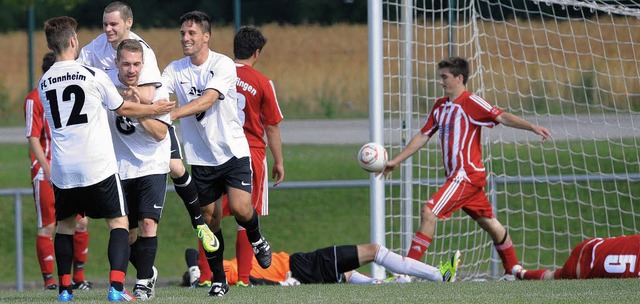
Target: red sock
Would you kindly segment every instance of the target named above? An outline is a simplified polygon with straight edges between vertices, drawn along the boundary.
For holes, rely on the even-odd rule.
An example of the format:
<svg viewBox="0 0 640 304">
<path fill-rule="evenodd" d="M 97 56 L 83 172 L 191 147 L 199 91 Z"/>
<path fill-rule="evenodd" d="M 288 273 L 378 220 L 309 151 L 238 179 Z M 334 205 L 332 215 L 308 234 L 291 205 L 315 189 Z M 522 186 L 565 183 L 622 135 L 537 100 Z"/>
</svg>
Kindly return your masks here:
<svg viewBox="0 0 640 304">
<path fill-rule="evenodd" d="M 524 274 L 523 280 L 542 280 L 544 274 L 548 272 L 548 270 L 544 269 L 536 269 L 534 270 L 527 270 Z"/>
<path fill-rule="evenodd" d="M 74 262 L 73 277 L 73 281 L 77 283 L 85 281 L 84 270 L 84 265 L 86 261 L 87 257 L 88 249 L 89 236 L 88 232 L 84 231 L 85 232 L 75 232 L 74 237 Z"/>
<path fill-rule="evenodd" d="M 504 243 L 500 244 L 493 244 L 502 261 L 503 265 L 505 269 L 505 274 L 511 274 L 511 269 L 519 263 L 512 242 L 509 240 Z"/>
<path fill-rule="evenodd" d="M 433 239 L 420 232 L 416 232 L 412 240 L 411 245 L 409 251 L 407 255 L 410 258 L 420 261 L 427 250 L 429 246 Z"/>
<path fill-rule="evenodd" d="M 201 241 L 199 240 L 198 242 L 199 246 L 198 263 L 197 263 L 199 268 L 201 272 L 201 277 L 200 275 L 199 283 L 202 283 L 206 281 L 211 281 L 212 276 L 213 274 L 209 266 L 204 249 L 203 248 Z"/>
<path fill-rule="evenodd" d="M 52 238 L 47 236 L 37 235 L 36 244 L 36 249 L 37 257 L 42 273 L 49 275 L 53 274 L 54 270 L 55 255 L 54 246 Z M 50 284 L 55 283 L 52 276 L 52 277 L 44 282 L 45 286 Z"/>
<path fill-rule="evenodd" d="M 252 269 L 252 262 L 254 254 L 253 249 L 247 237 L 246 231 L 245 229 L 241 229 L 237 231 L 236 250 L 236 254 L 238 266 L 238 281 L 242 281 L 243 283 L 248 284 L 249 282 L 249 276 Z"/>
<path fill-rule="evenodd" d="M 59 285 L 61 288 L 65 288 L 71 286 L 71 279 L 69 274 L 65 274 L 61 276 L 58 276 L 59 284 Z"/>
<path fill-rule="evenodd" d="M 116 285 L 124 284 L 124 282 L 126 274 L 125 272 L 118 270 L 111 270 L 109 275 L 109 279 L 112 286 Z M 117 287 L 116 290 L 118 290 Z"/>
</svg>

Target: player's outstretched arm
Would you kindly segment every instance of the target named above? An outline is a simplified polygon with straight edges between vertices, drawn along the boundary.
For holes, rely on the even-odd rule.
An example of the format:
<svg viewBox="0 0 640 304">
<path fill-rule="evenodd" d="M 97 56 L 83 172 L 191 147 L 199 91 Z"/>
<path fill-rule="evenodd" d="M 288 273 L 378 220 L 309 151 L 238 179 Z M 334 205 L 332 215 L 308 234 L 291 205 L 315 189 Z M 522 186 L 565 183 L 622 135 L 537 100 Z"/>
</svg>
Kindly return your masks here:
<svg viewBox="0 0 640 304">
<path fill-rule="evenodd" d="M 393 171 L 403 162 L 414 154 L 419 150 L 429 141 L 430 138 L 431 137 L 421 132 L 420 132 L 414 136 L 403 150 L 397 155 L 392 159 L 388 161 L 384 168 L 382 172 L 377 172 L 376 175 L 377 176 L 382 173 L 383 173 L 386 178 L 390 178 Z"/>
<path fill-rule="evenodd" d="M 115 111 L 118 115 L 137 118 L 152 115 L 160 115 L 168 113 L 175 107 L 175 102 L 164 99 L 161 99 L 149 105 L 126 101 L 117 109 Z"/>
<path fill-rule="evenodd" d="M 542 136 L 542 140 L 543 144 L 547 139 L 553 138 L 550 133 L 546 128 L 538 126 L 510 113 L 505 112 L 500 115 L 496 118 L 496 121 L 507 126 L 520 129 L 528 130 L 533 132 L 541 136 Z"/>
<path fill-rule="evenodd" d="M 203 92 L 202 96 L 198 97 L 187 104 L 176 108 L 172 110 L 170 115 L 172 120 L 174 120 L 185 117 L 198 114 L 204 112 L 213 106 L 220 96 L 219 92 L 213 89 L 208 89 Z"/>
</svg>

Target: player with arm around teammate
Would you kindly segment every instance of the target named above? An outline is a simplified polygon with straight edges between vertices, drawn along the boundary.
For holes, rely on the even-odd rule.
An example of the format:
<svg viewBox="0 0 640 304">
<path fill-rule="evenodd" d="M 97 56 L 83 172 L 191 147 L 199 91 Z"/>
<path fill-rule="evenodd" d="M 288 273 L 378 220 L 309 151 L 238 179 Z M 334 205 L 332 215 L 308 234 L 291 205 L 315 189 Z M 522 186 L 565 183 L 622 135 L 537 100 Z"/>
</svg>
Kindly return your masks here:
<svg viewBox="0 0 640 304">
<path fill-rule="evenodd" d="M 184 14 L 180 19 L 181 44 L 185 57 L 168 64 L 163 73 L 163 88 L 176 95 L 180 105 L 170 113 L 172 119 L 180 119 L 182 136 L 184 143 L 187 163 L 191 165 L 191 172 L 198 189 L 198 195 L 205 220 L 220 242 L 220 249 L 213 253 L 206 253 L 212 274 L 212 285 L 208 295 L 215 296 L 223 296 L 229 289 L 222 265 L 224 246 L 220 223 L 222 216 L 220 197 L 227 193 L 231 212 L 239 225 L 245 228 L 257 258 L 263 268 L 269 267 L 271 260 L 271 252 L 269 244 L 260 232 L 258 217 L 251 203 L 251 172 L 249 148 L 238 112 L 236 85 L 237 77 L 234 63 L 230 58 L 210 50 L 208 44 L 211 33 L 210 19 L 208 15 L 198 10 Z"/>
<path fill-rule="evenodd" d="M 135 118 L 123 117 L 111 111 L 109 121 L 122 185 L 129 208 L 129 240 L 131 253 L 129 259 L 137 271 L 136 282 L 132 292 L 136 299 L 146 301 L 155 297 L 155 289 L 158 273 L 157 268 L 153 267 L 158 247 L 157 230 L 165 200 L 167 174 L 169 170 L 170 141 L 167 132 L 170 122 L 168 114 Z M 123 94 L 126 96 L 137 97 L 136 88 L 139 84 L 140 72 L 144 65 L 142 43 L 133 39 L 124 39 L 117 48 L 116 70 L 109 71 L 108 75 L 116 86 L 122 91 L 133 90 L 132 94 Z M 169 95 L 163 96 L 157 95 L 153 100 L 167 99 Z M 160 85 L 160 83 L 146 85 Z"/>
<path fill-rule="evenodd" d="M 135 88 L 136 94 L 136 99 L 145 104 L 151 103 L 155 95 L 156 88 L 155 84 L 160 82 L 161 76 L 154 51 L 141 37 L 130 30 L 133 24 L 133 13 L 129 5 L 119 1 L 115 1 L 106 6 L 103 13 L 103 32 L 89 44 L 82 48 L 78 61 L 85 64 L 102 69 L 106 72 L 117 70 L 115 63 L 116 57 L 116 51 L 120 43 L 126 39 L 133 39 L 139 41 L 143 47 L 143 60 L 144 66 L 139 74 L 139 85 Z M 216 250 L 219 243 L 202 218 L 196 187 L 182 161 L 182 152 L 176 134 L 174 126 L 170 125 L 168 130 L 171 144 L 171 156 L 169 166 L 170 170 L 169 174 L 174 184 L 176 192 L 182 200 L 189 214 L 191 223 L 197 235 L 203 243 L 204 250 L 212 252 Z M 119 88 L 120 93 L 131 99 L 132 89 Z"/>
<path fill-rule="evenodd" d="M 447 219 L 453 212 L 462 209 L 478 223 L 482 229 L 488 232 L 502 261 L 506 274 L 511 274 L 512 267 L 518 263 L 514 247 L 505 227 L 495 218 L 492 208 L 483 189 L 486 184 L 486 173 L 482 161 L 481 132 L 483 127 L 491 128 L 500 123 L 507 126 L 530 131 L 541 136 L 543 142 L 551 136 L 548 130 L 491 105 L 481 97 L 465 90 L 469 74 L 469 64 L 464 58 L 452 57 L 438 63 L 440 83 L 447 95 L 437 100 L 420 132 L 414 136 L 403 150 L 386 164 L 382 174 L 389 178 L 393 170 L 423 147 L 435 133 L 439 131 L 440 146 L 443 150 L 443 163 L 445 167 L 446 181 L 430 198 L 422 208 L 420 226 L 413 238 L 407 256 L 420 261 L 428 248 L 435 233 L 436 219 Z"/>
<path fill-rule="evenodd" d="M 556 270 L 539 269 L 531 270 L 527 270 L 518 264 L 514 266 L 512 272 L 517 279 L 526 280 L 581 279 L 604 278 L 640 278 L 640 235 L 636 235 L 612 237 L 606 238 L 590 238 L 580 243 L 571 251 L 570 255 L 561 268 Z"/>
<path fill-rule="evenodd" d="M 51 156 L 51 135 L 50 128 L 44 115 L 44 110 L 38 95 L 38 89 L 33 89 L 28 95 L 25 101 L 24 107 L 26 123 L 26 131 L 31 157 L 31 177 L 38 224 L 36 243 L 36 249 L 37 257 L 43 277 L 45 290 L 57 290 L 58 288 L 53 276 L 54 266 L 54 250 L 53 237 L 55 229 L 54 195 L 50 180 L 51 172 L 50 168 Z M 92 283 L 84 279 L 84 265 L 86 261 L 88 252 L 89 234 L 87 230 L 88 218 L 79 217 L 73 239 L 74 243 L 73 272 L 73 289 L 88 290 L 92 288 Z M 42 65 L 42 72 L 46 73 L 55 62 L 56 58 L 54 52 L 49 52 L 44 55 Z"/>
<path fill-rule="evenodd" d="M 127 206 L 121 188 L 114 151 L 108 124 L 107 110 L 115 111 L 121 115 L 137 117 L 167 113 L 174 106 L 173 102 L 162 100 L 148 106 L 124 101 L 104 71 L 82 65 L 76 61 L 80 48 L 76 33 L 77 23 L 75 19 L 64 16 L 47 19 L 44 28 L 48 46 L 56 54 L 56 61 L 38 82 L 38 91 L 52 135 L 51 181 L 54 189 L 57 227 L 54 243 L 59 283 L 58 301 L 67 302 L 74 300 L 70 276 L 74 245 L 73 240 L 78 215 L 88 216 L 92 218 L 105 218 L 110 231 L 108 250 L 110 266 L 108 299 L 112 301 L 132 301 L 133 297 L 123 288 L 129 256 Z"/>
</svg>

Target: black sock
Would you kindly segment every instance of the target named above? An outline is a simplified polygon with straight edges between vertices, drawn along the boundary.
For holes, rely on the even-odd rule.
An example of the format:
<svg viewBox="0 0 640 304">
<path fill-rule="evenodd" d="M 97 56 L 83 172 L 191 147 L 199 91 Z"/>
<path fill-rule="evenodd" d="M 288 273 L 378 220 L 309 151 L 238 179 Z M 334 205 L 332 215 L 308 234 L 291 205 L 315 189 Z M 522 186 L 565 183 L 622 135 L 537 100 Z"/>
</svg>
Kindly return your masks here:
<svg viewBox="0 0 640 304">
<path fill-rule="evenodd" d="M 58 276 L 66 275 L 70 275 L 71 271 L 74 250 L 73 235 L 71 235 L 56 233 L 54 239 L 54 251 L 56 258 L 56 263 L 58 272 Z"/>
<path fill-rule="evenodd" d="M 236 217 L 236 222 L 246 230 L 248 240 L 252 243 L 254 243 L 260 240 L 262 236 L 259 227 L 259 221 L 257 213 L 253 208 L 253 213 L 251 218 L 249 221 L 245 222 L 240 222 Z"/>
<path fill-rule="evenodd" d="M 138 251 L 137 258 L 138 267 L 137 268 L 137 279 L 148 279 L 153 276 L 153 272 L 152 268 L 154 264 L 157 251 L 158 243 L 157 235 L 153 237 L 140 237 L 138 242 L 137 251 Z"/>
<path fill-rule="evenodd" d="M 214 252 L 205 252 L 210 269 L 213 273 L 212 282 L 222 283 L 226 282 L 226 277 L 223 266 L 224 239 L 221 230 L 214 233 L 218 240 L 220 245 L 218 250 Z"/>
<path fill-rule="evenodd" d="M 187 248 L 185 251 L 185 258 L 187 265 L 189 268 L 195 266 L 197 266 L 198 255 L 198 251 L 195 249 L 191 248 Z"/>
<path fill-rule="evenodd" d="M 130 253 L 129 260 L 136 270 L 138 269 L 138 263 L 137 265 L 138 259 L 138 253 L 137 255 L 138 250 L 138 246 L 140 238 L 139 235 L 138 237 L 130 246 Z"/>
<path fill-rule="evenodd" d="M 128 264 L 128 260 L 130 253 L 130 247 L 128 243 L 128 230 L 121 228 L 115 228 L 110 231 L 110 236 L 108 246 L 108 258 L 110 265 L 110 270 L 117 270 L 126 273 L 127 268 Z"/>
<path fill-rule="evenodd" d="M 175 190 L 182 200 L 189 214 L 192 225 L 195 230 L 196 226 L 204 224 L 204 220 L 201 213 L 198 197 L 197 189 L 188 172 L 185 171 L 184 175 L 178 178 L 172 178 L 174 185 Z"/>
</svg>

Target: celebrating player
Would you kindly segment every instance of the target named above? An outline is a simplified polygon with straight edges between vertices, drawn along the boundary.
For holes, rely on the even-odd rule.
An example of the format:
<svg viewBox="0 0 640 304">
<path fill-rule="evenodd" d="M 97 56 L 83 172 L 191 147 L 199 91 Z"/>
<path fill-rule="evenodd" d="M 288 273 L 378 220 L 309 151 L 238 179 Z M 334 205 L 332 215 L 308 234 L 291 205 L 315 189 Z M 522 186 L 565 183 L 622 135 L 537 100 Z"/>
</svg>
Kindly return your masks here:
<svg viewBox="0 0 640 304">
<path fill-rule="evenodd" d="M 78 60 L 82 63 L 108 71 L 117 69 L 115 63 L 117 46 L 125 39 L 133 39 L 139 41 L 143 47 L 144 66 L 139 75 L 139 84 L 136 89 L 138 99 L 143 103 L 151 103 L 155 95 L 156 83 L 160 82 L 161 77 L 155 54 L 148 44 L 137 35 L 130 30 L 133 24 L 133 12 L 126 3 L 115 1 L 106 6 L 103 13 L 103 33 L 82 49 Z M 176 192 L 181 198 L 189 214 L 192 225 L 203 244 L 205 250 L 212 252 L 217 250 L 218 242 L 202 218 L 197 193 L 197 189 L 183 163 L 181 149 L 173 125 L 169 125 L 169 132 L 171 143 L 170 176 L 174 184 Z"/>
<path fill-rule="evenodd" d="M 234 38 L 234 53 L 238 78 L 236 85 L 238 96 L 238 102 L 244 113 L 244 131 L 250 147 L 252 173 L 252 204 L 258 215 L 268 215 L 268 185 L 266 147 L 268 145 L 274 160 L 270 177 L 275 178 L 274 187 L 284 180 L 284 165 L 279 124 L 283 117 L 278 104 L 273 83 L 265 76 L 253 68 L 259 58 L 266 41 L 259 29 L 249 26 L 244 26 L 239 29 Z M 252 269 L 253 251 L 246 235 L 246 231 L 242 227 L 238 227 L 236 242 L 236 254 L 238 266 L 238 277 L 236 286 L 248 286 L 249 275 Z M 231 215 L 225 196 L 223 200 L 223 216 Z M 263 140 L 266 134 L 267 143 Z"/>
<path fill-rule="evenodd" d="M 144 105 L 124 101 L 106 74 L 101 70 L 85 66 L 75 61 L 80 49 L 76 33 L 77 23 L 75 19 L 66 16 L 47 19 L 44 28 L 48 46 L 56 54 L 56 63 L 39 79 L 38 90 L 52 134 L 51 180 L 54 190 L 57 227 L 54 243 L 59 282 L 59 292 L 58 301 L 65 302 L 74 300 L 70 276 L 74 245 L 73 240 L 78 214 L 96 218 L 105 218 L 110 231 L 108 250 L 110 267 L 108 299 L 112 301 L 128 301 L 134 298 L 123 288 L 129 256 L 127 206 L 122 194 L 113 145 L 110 136 L 106 109 L 131 117 L 139 117 L 167 113 L 174 106 L 173 102 L 162 100 L 150 105 Z"/>
<path fill-rule="evenodd" d="M 222 264 L 224 245 L 220 223 L 222 216 L 220 197 L 226 193 L 229 201 L 229 207 L 239 225 L 245 228 L 259 263 L 264 268 L 270 267 L 271 259 L 270 246 L 260 232 L 258 217 L 251 203 L 251 172 L 249 147 L 243 131 L 239 111 L 236 88 L 237 75 L 233 61 L 224 55 L 211 51 L 208 46 L 211 32 L 209 15 L 199 11 L 185 13 L 180 19 L 180 33 L 183 52 L 186 57 L 169 64 L 163 73 L 163 88 L 177 95 L 180 106 L 171 112 L 171 119 L 180 119 L 187 160 L 198 189 L 198 195 L 205 220 L 220 242 L 220 249 L 213 253 L 206 253 L 213 276 L 209 296 L 222 296 L 229 290 Z"/>
<path fill-rule="evenodd" d="M 383 171 L 386 177 L 390 177 L 393 170 L 424 146 L 435 133 L 439 131 L 440 145 L 443 150 L 443 162 L 445 166 L 446 181 L 437 192 L 432 195 L 422 209 L 419 229 L 414 236 L 410 245 L 408 256 L 420 261 L 428 248 L 435 232 L 436 220 L 448 218 L 456 210 L 462 209 L 478 223 L 491 237 L 505 269 L 505 274 L 510 274 L 512 269 L 518 262 L 512 242 L 505 227 L 495 218 L 491 206 L 483 189 L 486 183 L 486 173 L 482 162 L 481 133 L 482 127 L 492 127 L 500 123 L 512 127 L 531 131 L 542 136 L 542 142 L 551 137 L 547 129 L 528 122 L 514 115 L 492 106 L 482 98 L 465 90 L 469 72 L 469 63 L 464 59 L 457 56 L 438 62 L 440 82 L 447 96 L 437 100 L 419 133 L 414 136 L 408 144 L 398 155 L 388 162 Z"/>
<path fill-rule="evenodd" d="M 588 239 L 578 244 L 572 251 L 569 257 L 565 262 L 562 268 L 552 271 L 545 269 L 526 270 L 521 265 L 514 265 L 512 272 L 517 279 L 526 280 L 581 279 L 604 278 L 640 278 L 640 235 L 631 235 L 606 238 L 594 238 Z"/>
<path fill-rule="evenodd" d="M 123 188 L 129 208 L 129 240 L 131 251 L 129 259 L 137 270 L 136 282 L 132 293 L 137 300 L 148 300 L 155 297 L 155 285 L 158 274 L 157 268 L 153 267 L 158 247 L 157 230 L 165 200 L 167 174 L 169 170 L 170 141 L 167 132 L 170 121 L 168 114 L 129 119 L 111 112 L 109 116 L 109 123 Z M 115 61 L 117 69 L 108 71 L 108 75 L 116 86 L 122 91 L 124 96 L 137 97 L 138 78 L 143 67 L 143 46 L 138 40 L 126 39 L 119 44 Z M 157 95 L 153 101 L 170 97 Z M 146 85 L 161 85 L 158 83 Z M 139 237 L 136 229 L 139 229 Z"/>
<path fill-rule="evenodd" d="M 38 222 L 38 229 L 36 242 L 37 256 L 44 281 L 44 289 L 53 290 L 59 289 L 53 277 L 54 265 L 54 251 L 53 236 L 55 227 L 54 202 L 54 193 L 50 182 L 51 172 L 50 166 L 51 158 L 51 135 L 50 128 L 45 118 L 42 104 L 39 98 L 37 89 L 33 89 L 25 100 L 24 108 L 26 124 L 26 131 L 31 157 L 31 177 Z M 74 244 L 73 267 L 73 289 L 89 290 L 92 286 L 91 282 L 85 280 L 84 273 L 84 265 L 87 260 L 89 236 L 87 229 L 88 222 L 87 218 L 79 217 L 73 238 Z M 49 52 L 44 55 L 42 65 L 42 72 L 46 73 L 56 60 L 54 52 Z"/>
<path fill-rule="evenodd" d="M 434 282 L 456 282 L 456 274 L 460 261 L 460 252 L 456 250 L 454 254 L 446 263 L 441 263 L 439 269 L 410 258 L 403 257 L 378 244 L 361 244 L 359 245 L 350 245 L 332 246 L 315 250 L 311 252 L 301 252 L 290 254 L 283 252 L 273 254 L 272 266 L 264 270 L 259 267 L 253 268 L 250 275 L 251 282 L 255 284 L 278 285 L 288 286 L 306 284 L 348 283 L 353 284 L 375 284 L 384 282 L 378 279 L 370 277 L 356 271 L 359 267 L 369 263 L 374 262 L 397 274 L 407 275 Z M 190 278 L 189 273 L 198 268 L 195 262 L 197 253 L 194 249 L 187 249 L 185 253 L 187 264 L 189 268 L 183 279 Z M 230 261 L 224 260 L 224 269 L 229 279 L 237 276 L 238 265 L 235 258 Z M 189 285 L 193 287 L 194 281 L 191 275 Z M 253 258 L 254 263 L 258 262 Z"/>
</svg>

